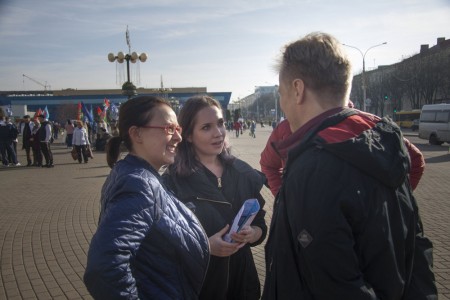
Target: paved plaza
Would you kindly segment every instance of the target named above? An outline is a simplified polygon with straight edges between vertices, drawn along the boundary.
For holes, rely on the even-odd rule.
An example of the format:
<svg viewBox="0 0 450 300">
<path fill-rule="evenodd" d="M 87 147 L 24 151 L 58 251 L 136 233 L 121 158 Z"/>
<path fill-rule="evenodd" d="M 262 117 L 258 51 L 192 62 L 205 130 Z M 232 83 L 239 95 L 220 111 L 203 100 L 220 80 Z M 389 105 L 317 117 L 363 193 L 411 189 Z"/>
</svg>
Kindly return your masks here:
<svg viewBox="0 0 450 300">
<path fill-rule="evenodd" d="M 60 143 L 61 137 L 53 146 L 55 168 L 17 167 L 0 168 L 0 299 L 92 299 L 84 286 L 82 279 L 85 267 L 87 250 L 92 236 L 96 229 L 99 211 L 100 189 L 110 170 L 106 163 L 105 154 L 96 152 L 88 164 L 79 164 L 71 158 L 69 149 Z M 427 141 L 418 139 L 416 133 L 406 132 L 407 137 L 423 152 L 427 164 L 424 175 L 415 193 L 420 209 L 426 233 L 434 244 L 434 268 L 440 295 L 439 299 L 450 299 L 450 156 L 448 144 L 441 146 L 428 145 Z M 262 128 L 258 125 L 255 138 L 251 138 L 248 132 L 236 139 L 233 132 L 229 134 L 234 154 L 258 169 L 260 154 L 272 130 L 268 126 Z M 261 281 L 264 282 L 264 252 L 263 245 L 253 248 Z M 264 187 L 263 194 L 266 199 L 267 221 L 269 225 L 272 214 L 273 197 L 268 189 Z M 18 144 L 19 160 L 22 164 L 26 163 L 24 152 Z"/>
</svg>

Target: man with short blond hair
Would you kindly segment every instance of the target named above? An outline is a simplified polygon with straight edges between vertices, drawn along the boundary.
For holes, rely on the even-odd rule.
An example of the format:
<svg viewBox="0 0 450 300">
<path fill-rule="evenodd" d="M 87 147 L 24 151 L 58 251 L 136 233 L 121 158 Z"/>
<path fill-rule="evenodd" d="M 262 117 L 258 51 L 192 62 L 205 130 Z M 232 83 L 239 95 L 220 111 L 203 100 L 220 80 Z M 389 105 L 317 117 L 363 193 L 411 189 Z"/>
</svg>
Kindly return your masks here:
<svg viewBox="0 0 450 300">
<path fill-rule="evenodd" d="M 338 41 L 331 35 L 324 33 L 313 33 L 285 47 L 279 67 L 279 82 L 280 106 L 289 121 L 292 134 L 281 142 L 287 158 L 280 189 L 275 202 L 272 222 L 266 248 L 266 277 L 262 299 L 438 299 L 432 268 L 432 243 L 424 236 L 417 205 L 412 192 L 408 177 L 410 162 L 401 131 L 391 119 L 379 117 L 347 107 L 352 78 L 350 62 Z"/>
</svg>

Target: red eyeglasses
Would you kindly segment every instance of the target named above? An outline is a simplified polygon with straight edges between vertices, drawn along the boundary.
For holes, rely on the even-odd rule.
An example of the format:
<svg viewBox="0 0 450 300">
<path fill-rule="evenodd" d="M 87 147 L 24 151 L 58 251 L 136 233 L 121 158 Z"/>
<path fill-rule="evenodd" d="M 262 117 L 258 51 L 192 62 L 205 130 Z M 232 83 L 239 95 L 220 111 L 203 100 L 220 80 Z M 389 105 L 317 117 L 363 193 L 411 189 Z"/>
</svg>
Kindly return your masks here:
<svg viewBox="0 0 450 300">
<path fill-rule="evenodd" d="M 168 135 L 172 135 L 176 133 L 174 132 L 178 132 L 181 136 L 182 130 L 182 129 L 180 126 L 172 124 L 168 125 L 162 126 L 149 126 L 151 125 L 140 126 L 140 127 L 153 129 L 164 129 L 166 134 Z"/>
</svg>

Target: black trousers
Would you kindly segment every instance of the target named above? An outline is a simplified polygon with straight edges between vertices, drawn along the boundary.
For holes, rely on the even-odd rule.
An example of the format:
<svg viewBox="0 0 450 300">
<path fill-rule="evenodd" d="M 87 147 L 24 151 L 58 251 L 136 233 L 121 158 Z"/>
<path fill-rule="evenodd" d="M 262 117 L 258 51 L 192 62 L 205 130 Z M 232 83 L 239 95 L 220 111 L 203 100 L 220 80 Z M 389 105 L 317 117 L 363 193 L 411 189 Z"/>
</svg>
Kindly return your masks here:
<svg viewBox="0 0 450 300">
<path fill-rule="evenodd" d="M 23 145 L 23 149 L 24 149 L 26 153 L 27 161 L 28 165 L 31 165 L 32 161 L 32 157 L 31 156 L 32 152 L 31 145 Z"/>
<path fill-rule="evenodd" d="M 53 165 L 53 157 L 49 142 L 40 142 L 41 150 L 46 162 L 46 165 Z"/>
<path fill-rule="evenodd" d="M 82 158 L 87 164 L 88 160 L 88 156 L 86 154 L 86 145 L 74 145 L 78 155 L 78 160 L 80 164 L 82 162 Z"/>
</svg>

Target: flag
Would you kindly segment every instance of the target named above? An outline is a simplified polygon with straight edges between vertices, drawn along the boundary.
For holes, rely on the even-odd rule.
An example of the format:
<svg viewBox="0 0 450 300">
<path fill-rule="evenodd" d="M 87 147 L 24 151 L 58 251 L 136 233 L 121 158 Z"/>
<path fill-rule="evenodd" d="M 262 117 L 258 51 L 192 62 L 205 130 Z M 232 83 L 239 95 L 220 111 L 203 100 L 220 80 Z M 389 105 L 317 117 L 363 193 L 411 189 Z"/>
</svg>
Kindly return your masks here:
<svg viewBox="0 0 450 300">
<path fill-rule="evenodd" d="M 115 104 L 113 103 L 111 103 L 110 109 L 110 113 L 111 119 L 116 120 L 117 122 L 119 115 L 119 110 Z"/>
<path fill-rule="evenodd" d="M 110 103 L 108 99 L 106 97 L 104 100 L 104 104 L 103 104 L 105 112 L 110 106 Z"/>
<path fill-rule="evenodd" d="M 49 111 L 48 110 L 47 106 L 45 106 L 43 113 L 45 117 L 45 119 L 50 119 Z"/>
<path fill-rule="evenodd" d="M 89 113 L 90 114 L 93 119 L 94 117 L 92 105 L 91 103 Z M 93 123 L 95 123 L 94 121 Z"/>
<path fill-rule="evenodd" d="M 102 112 L 102 109 L 99 107 L 97 107 L 97 115 L 100 116 L 101 116 Z"/>
<path fill-rule="evenodd" d="M 35 118 L 36 120 L 39 115 L 43 115 L 43 113 L 41 109 L 39 107 L 34 116 L 34 120 Z"/>
<path fill-rule="evenodd" d="M 87 109 L 86 105 L 82 102 L 80 102 L 81 104 L 81 108 L 85 119 L 86 119 L 91 123 L 93 123 L 93 118 L 92 116 Z"/>
</svg>

